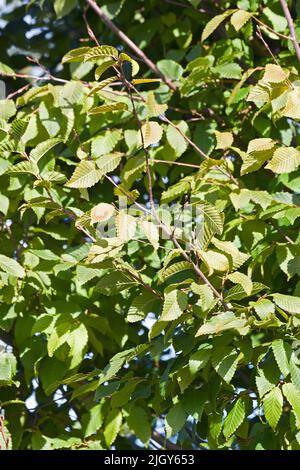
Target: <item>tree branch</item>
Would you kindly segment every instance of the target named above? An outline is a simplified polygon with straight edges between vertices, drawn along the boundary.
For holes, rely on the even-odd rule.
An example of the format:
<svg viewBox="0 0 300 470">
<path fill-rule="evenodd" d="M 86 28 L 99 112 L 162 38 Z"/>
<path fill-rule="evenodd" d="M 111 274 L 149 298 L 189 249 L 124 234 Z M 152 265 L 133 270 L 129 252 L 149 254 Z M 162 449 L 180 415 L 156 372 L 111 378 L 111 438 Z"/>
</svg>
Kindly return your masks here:
<svg viewBox="0 0 300 470">
<path fill-rule="evenodd" d="M 142 60 L 143 60 L 146 65 L 158 76 L 166 83 L 171 90 L 176 91 L 177 87 L 170 79 L 166 78 L 158 68 L 132 40 L 121 30 L 111 21 L 97 4 L 94 0 L 86 0 L 88 4 L 106 25 L 110 29 Z"/>
<path fill-rule="evenodd" d="M 290 29 L 291 40 L 293 44 L 298 61 L 300 62 L 300 48 L 299 44 L 297 40 L 296 33 L 292 17 L 291 16 L 286 0 L 280 0 L 280 3 L 286 19 L 288 23 L 289 31 Z"/>
</svg>

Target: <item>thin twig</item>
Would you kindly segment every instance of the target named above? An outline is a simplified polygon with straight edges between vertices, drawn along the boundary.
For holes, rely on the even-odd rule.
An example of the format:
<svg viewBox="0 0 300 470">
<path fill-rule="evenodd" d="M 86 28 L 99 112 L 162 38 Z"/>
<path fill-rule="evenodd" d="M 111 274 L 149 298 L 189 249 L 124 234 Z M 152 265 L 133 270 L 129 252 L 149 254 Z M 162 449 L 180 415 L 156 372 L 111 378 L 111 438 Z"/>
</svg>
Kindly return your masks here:
<svg viewBox="0 0 300 470">
<path fill-rule="evenodd" d="M 97 4 L 94 0 L 86 0 L 87 3 L 94 11 L 105 24 L 110 29 L 147 65 L 150 69 L 166 83 L 171 90 L 176 91 L 177 87 L 171 80 L 167 78 L 136 44 L 121 30 L 114 24 Z"/>
<path fill-rule="evenodd" d="M 280 38 L 287 40 L 292 40 L 292 38 L 283 34 L 279 33 L 274 30 L 269 26 L 263 22 L 258 18 L 254 16 L 251 17 L 259 24 L 263 27 L 267 29 L 272 33 Z"/>
<path fill-rule="evenodd" d="M 280 0 L 280 3 L 286 19 L 288 24 L 291 36 L 291 40 L 293 44 L 298 61 L 300 62 L 300 48 L 296 35 L 296 33 L 292 17 L 291 16 L 286 0 Z"/>
<path fill-rule="evenodd" d="M 156 163 L 162 163 L 171 165 L 175 165 L 179 166 L 188 167 L 199 169 L 202 167 L 199 165 L 174 161 L 163 160 L 155 159 L 154 159 L 150 161 Z"/>
</svg>

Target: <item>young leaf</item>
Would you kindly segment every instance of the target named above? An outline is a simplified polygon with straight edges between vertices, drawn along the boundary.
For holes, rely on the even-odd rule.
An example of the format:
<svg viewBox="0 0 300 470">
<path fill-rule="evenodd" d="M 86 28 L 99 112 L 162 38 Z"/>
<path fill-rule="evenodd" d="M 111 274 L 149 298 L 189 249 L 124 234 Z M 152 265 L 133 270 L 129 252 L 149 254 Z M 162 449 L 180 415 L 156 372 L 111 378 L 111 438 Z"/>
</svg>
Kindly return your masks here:
<svg viewBox="0 0 300 470">
<path fill-rule="evenodd" d="M 228 439 L 237 429 L 242 423 L 244 420 L 246 411 L 245 402 L 240 397 L 235 403 L 233 407 L 228 414 L 224 422 L 223 433 L 226 439 Z"/>
<path fill-rule="evenodd" d="M 282 393 L 279 387 L 275 387 L 265 395 L 263 400 L 264 408 L 264 414 L 272 429 L 276 428 L 282 413 L 283 403 L 283 398 Z"/>
</svg>

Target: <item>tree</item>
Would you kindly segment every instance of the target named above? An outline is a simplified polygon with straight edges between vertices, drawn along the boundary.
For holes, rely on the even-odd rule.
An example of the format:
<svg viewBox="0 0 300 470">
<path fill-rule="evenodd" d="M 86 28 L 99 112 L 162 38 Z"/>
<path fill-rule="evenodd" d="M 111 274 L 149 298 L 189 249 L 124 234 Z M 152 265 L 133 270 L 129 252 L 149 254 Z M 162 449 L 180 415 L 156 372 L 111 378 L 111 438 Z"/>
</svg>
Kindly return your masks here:
<svg viewBox="0 0 300 470">
<path fill-rule="evenodd" d="M 300 154 L 298 147 L 300 110 L 298 23 L 292 21 L 299 9 L 298 2 L 252 1 L 118 1 L 108 2 L 58 0 L 25 2 L 20 7 L 8 1 L 3 17 L 1 74 L 7 88 L 7 97 L 0 101 L 0 185 L 1 241 L 0 268 L 0 407 L 0 449 L 90 449 L 158 447 L 193 449 L 300 449 L 300 406 L 299 329 L 300 315 L 299 178 Z"/>
</svg>

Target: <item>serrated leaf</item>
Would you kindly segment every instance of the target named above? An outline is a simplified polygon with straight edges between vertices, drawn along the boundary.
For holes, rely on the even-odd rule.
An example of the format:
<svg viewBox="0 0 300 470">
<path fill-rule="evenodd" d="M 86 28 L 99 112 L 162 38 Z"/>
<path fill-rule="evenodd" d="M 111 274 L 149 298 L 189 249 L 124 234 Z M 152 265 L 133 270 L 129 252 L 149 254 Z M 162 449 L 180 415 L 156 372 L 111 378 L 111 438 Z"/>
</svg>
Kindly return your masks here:
<svg viewBox="0 0 300 470">
<path fill-rule="evenodd" d="M 235 63 L 226 63 L 224 64 L 218 65 L 212 68 L 213 72 L 220 76 L 220 77 L 228 79 L 241 79 L 242 75 L 242 69 L 239 64 Z"/>
<path fill-rule="evenodd" d="M 122 423 L 122 414 L 120 410 L 116 408 L 115 408 L 110 411 L 110 412 L 107 417 L 104 432 L 103 432 L 106 444 L 108 444 L 107 445 L 109 449 L 115 440 L 120 430 Z"/>
<path fill-rule="evenodd" d="M 202 33 L 201 38 L 201 42 L 204 42 L 218 27 L 226 18 L 232 14 L 235 10 L 227 10 L 227 11 L 221 14 L 216 16 L 209 21 L 205 27 Z"/>
<path fill-rule="evenodd" d="M 286 377 L 289 373 L 290 372 L 289 367 L 289 363 L 285 348 L 284 342 L 281 338 L 272 342 L 272 348 L 275 359 L 280 370 L 282 374 Z"/>
<path fill-rule="evenodd" d="M 253 284 L 250 278 L 246 275 L 242 273 L 238 272 L 234 272 L 234 273 L 228 275 L 227 278 L 232 282 L 236 284 L 240 284 L 248 295 L 250 295 L 252 291 L 253 287 Z"/>
<path fill-rule="evenodd" d="M 173 290 L 165 295 L 162 313 L 160 317 L 159 321 L 170 321 L 175 320 L 181 316 L 184 312 L 186 308 L 188 303 L 186 294 L 181 291 L 177 290 Z"/>
<path fill-rule="evenodd" d="M 24 269 L 17 261 L 2 254 L 0 254 L 0 269 L 9 274 L 18 278 L 22 278 L 26 275 Z"/>
<path fill-rule="evenodd" d="M 265 71 L 262 80 L 262 82 L 273 83 L 279 83 L 287 79 L 288 75 L 288 73 L 282 69 L 279 65 L 275 64 L 267 64 L 265 67 Z"/>
<path fill-rule="evenodd" d="M 117 152 L 116 153 L 105 155 L 99 156 L 101 157 L 96 160 L 96 164 L 102 176 L 113 171 L 114 170 L 118 167 L 120 163 L 122 158 L 122 154 Z"/>
<path fill-rule="evenodd" d="M 264 413 L 267 420 L 273 430 L 277 427 L 277 425 L 282 413 L 283 403 L 283 397 L 281 391 L 279 387 L 275 387 L 265 395 L 263 400 L 264 408 Z"/>
<path fill-rule="evenodd" d="M 54 139 L 49 139 L 37 145 L 30 153 L 30 159 L 36 163 L 50 150 L 59 143 L 61 143 L 61 139 L 53 138 Z"/>
<path fill-rule="evenodd" d="M 138 62 L 131 58 L 131 57 L 124 53 L 120 53 L 119 59 L 123 62 L 125 61 L 130 62 L 130 63 L 132 67 L 132 76 L 136 76 L 139 71 L 139 66 Z"/>
<path fill-rule="evenodd" d="M 247 320 L 242 318 L 238 318 L 233 312 L 226 312 L 228 313 L 223 313 L 213 316 L 202 325 L 196 333 L 196 337 L 201 335 L 218 334 L 224 331 L 229 330 L 237 330 L 241 335 L 245 335 L 249 332 L 249 328 L 247 325 Z"/>
<path fill-rule="evenodd" d="M 66 184 L 68 187 L 75 188 L 88 188 L 93 186 L 100 180 L 103 175 L 99 170 L 97 170 L 95 162 L 87 160 L 82 160 L 77 166 L 71 178 Z"/>
<path fill-rule="evenodd" d="M 189 270 L 193 268 L 190 262 L 186 261 L 179 261 L 181 262 L 173 263 L 173 264 L 161 269 L 158 273 L 158 277 L 160 282 L 164 282 L 170 277 L 176 274 L 185 270 Z"/>
<path fill-rule="evenodd" d="M 64 55 L 62 59 L 62 63 L 67 63 L 80 62 L 84 61 L 85 55 L 89 52 L 91 48 L 89 47 L 82 47 L 75 49 L 71 50 L 66 54 Z"/>
<path fill-rule="evenodd" d="M 246 412 L 245 402 L 240 398 L 235 402 L 235 403 L 233 407 L 230 411 L 226 417 L 224 422 L 223 433 L 226 439 L 228 439 L 237 429 L 242 423 L 244 421 Z"/>
<path fill-rule="evenodd" d="M 105 275 L 98 282 L 95 287 L 96 291 L 107 296 L 114 295 L 122 291 L 133 287 L 137 285 L 137 281 L 133 280 L 130 276 L 124 273 L 119 271 L 115 271 Z"/>
<path fill-rule="evenodd" d="M 238 362 L 238 353 L 233 349 L 229 347 L 220 347 L 213 352 L 212 360 L 212 364 L 217 373 L 220 375 L 225 382 L 230 383 L 234 375 L 237 368 Z"/>
<path fill-rule="evenodd" d="M 209 275 L 211 275 L 214 271 L 214 270 L 223 272 L 228 271 L 229 267 L 229 263 L 228 259 L 224 254 L 220 253 L 210 250 L 205 251 L 201 250 L 197 250 L 197 253 L 199 257 L 203 260 L 207 267 L 209 271 Z"/>
<path fill-rule="evenodd" d="M 163 132 L 162 128 L 157 122 L 153 121 L 149 121 L 142 125 L 142 131 L 144 143 L 144 148 L 148 148 L 147 147 L 160 141 Z"/>
<path fill-rule="evenodd" d="M 265 394 L 271 390 L 276 386 L 276 383 L 273 383 L 268 380 L 265 376 L 262 370 L 258 373 L 261 375 L 256 376 L 255 379 L 256 385 L 259 393 L 259 397 L 262 399 Z"/>
<path fill-rule="evenodd" d="M 284 108 L 281 112 L 282 116 L 288 117 L 294 119 L 300 119 L 300 89 L 298 88 L 293 89 L 288 95 L 286 104 Z"/>
<path fill-rule="evenodd" d="M 8 168 L 7 173 L 12 174 L 18 174 L 27 173 L 35 175 L 35 176 L 39 174 L 39 169 L 36 163 L 35 162 L 31 162 L 26 160 L 18 163 Z"/>
<path fill-rule="evenodd" d="M 299 426 L 300 422 L 300 391 L 291 383 L 284 383 L 282 387 L 282 389 L 283 393 L 289 402 L 292 408 L 295 413 L 298 423 Z"/>
<path fill-rule="evenodd" d="M 201 302 L 201 308 L 204 312 L 205 311 L 209 310 L 215 303 L 215 299 L 214 294 L 212 290 L 209 286 L 205 284 L 200 285 L 193 282 L 190 287 L 191 287 L 192 292 L 193 292 L 198 295 L 199 295 Z"/>
<path fill-rule="evenodd" d="M 135 78 L 137 79 L 134 79 L 130 82 L 134 85 L 145 84 L 150 83 L 154 83 L 161 82 L 161 79 L 147 79 L 139 78 L 141 79 Z"/>
<path fill-rule="evenodd" d="M 289 173 L 295 171 L 299 167 L 300 163 L 300 152 L 296 149 L 292 147 L 285 147 L 276 149 L 274 153 L 272 158 L 265 168 L 269 169 L 275 173 Z"/>
<path fill-rule="evenodd" d="M 300 368 L 297 361 L 296 354 L 293 352 L 291 355 L 289 366 L 291 377 L 292 382 L 296 388 L 300 391 Z"/>
<path fill-rule="evenodd" d="M 217 143 L 216 148 L 217 149 L 225 149 L 231 147 L 233 143 L 233 134 L 230 132 L 220 132 L 216 130 L 215 133 Z"/>
<path fill-rule="evenodd" d="M 95 78 L 97 81 L 101 77 L 103 73 L 111 67 L 117 64 L 118 63 L 114 60 L 106 57 L 100 65 L 99 64 L 95 71 Z"/>
<path fill-rule="evenodd" d="M 292 314 L 300 314 L 300 297 L 281 294 L 272 294 L 273 299 L 276 305 L 286 311 Z"/>
<path fill-rule="evenodd" d="M 112 83 L 118 80 L 118 77 L 116 76 L 112 76 L 99 82 L 96 86 L 92 88 L 88 95 L 89 96 L 93 95 L 93 94 L 98 92 L 107 86 L 108 86 Z"/>
<path fill-rule="evenodd" d="M 129 308 L 127 316 L 127 322 L 132 323 L 142 321 L 151 310 L 151 308 L 155 300 L 155 298 L 151 292 L 143 292 L 138 296 L 134 299 Z"/>
<path fill-rule="evenodd" d="M 253 14 L 247 11 L 243 10 L 238 10 L 233 13 L 230 20 L 232 24 L 236 31 L 239 31 L 250 19 L 253 15 Z"/>
<path fill-rule="evenodd" d="M 114 112 L 123 111 L 128 109 L 128 107 L 126 103 L 119 102 L 117 103 L 105 104 L 91 109 L 90 111 L 89 109 L 89 114 L 94 115 L 95 115 L 108 112 Z"/>
<path fill-rule="evenodd" d="M 115 130 L 113 131 L 107 131 L 104 135 L 100 135 L 96 137 L 92 140 L 91 149 L 91 153 L 93 158 L 97 158 L 103 155 L 110 154 L 114 149 L 118 143 L 122 138 L 122 130 Z"/>
<path fill-rule="evenodd" d="M 91 48 L 85 53 L 84 57 L 84 61 L 96 61 L 100 58 L 106 57 L 110 57 L 114 59 L 118 59 L 118 53 L 117 49 L 111 46 L 103 45 L 102 46 L 98 46 Z"/>
</svg>

